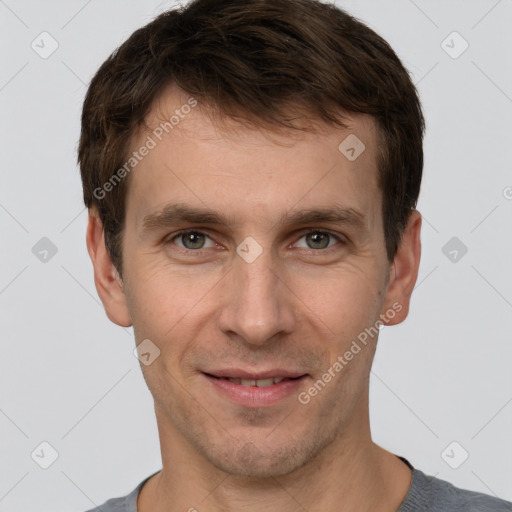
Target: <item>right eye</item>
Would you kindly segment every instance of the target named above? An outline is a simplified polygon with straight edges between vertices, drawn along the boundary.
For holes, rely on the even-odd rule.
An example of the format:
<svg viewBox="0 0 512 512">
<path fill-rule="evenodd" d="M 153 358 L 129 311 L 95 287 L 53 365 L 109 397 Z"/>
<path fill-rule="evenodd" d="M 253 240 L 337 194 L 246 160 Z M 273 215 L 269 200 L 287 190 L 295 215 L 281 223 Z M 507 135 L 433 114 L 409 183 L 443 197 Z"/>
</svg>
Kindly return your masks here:
<svg viewBox="0 0 512 512">
<path fill-rule="evenodd" d="M 199 231 L 189 230 L 181 231 L 169 238 L 167 243 L 172 242 L 176 244 L 179 247 L 186 250 L 195 251 L 203 249 L 207 249 L 215 246 L 215 244 L 206 234 Z M 205 241 L 210 240 L 210 245 L 205 246 Z"/>
</svg>

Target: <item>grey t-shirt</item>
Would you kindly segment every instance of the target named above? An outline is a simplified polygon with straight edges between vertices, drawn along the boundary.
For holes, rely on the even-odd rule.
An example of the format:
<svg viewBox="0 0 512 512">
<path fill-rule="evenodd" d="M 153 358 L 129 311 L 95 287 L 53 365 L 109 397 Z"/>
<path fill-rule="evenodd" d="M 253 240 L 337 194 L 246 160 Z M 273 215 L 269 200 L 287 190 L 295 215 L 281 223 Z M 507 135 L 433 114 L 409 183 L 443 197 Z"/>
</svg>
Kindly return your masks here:
<svg viewBox="0 0 512 512">
<path fill-rule="evenodd" d="M 425 474 L 421 471 L 412 467 L 406 459 L 400 457 L 412 470 L 412 481 L 408 492 L 397 512 L 512 512 L 512 503 L 487 495 L 458 488 L 446 481 Z M 124 497 L 110 499 L 101 506 L 86 512 L 137 512 L 137 498 L 140 490 L 146 481 L 157 472 L 144 479 L 130 494 Z"/>
</svg>

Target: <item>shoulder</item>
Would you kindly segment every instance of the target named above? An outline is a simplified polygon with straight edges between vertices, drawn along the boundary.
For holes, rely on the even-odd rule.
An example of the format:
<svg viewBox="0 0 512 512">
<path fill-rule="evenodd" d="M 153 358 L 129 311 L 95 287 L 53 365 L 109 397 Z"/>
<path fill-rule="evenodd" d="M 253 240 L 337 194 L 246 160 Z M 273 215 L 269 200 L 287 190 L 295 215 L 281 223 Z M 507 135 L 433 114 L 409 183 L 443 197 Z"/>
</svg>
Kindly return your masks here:
<svg viewBox="0 0 512 512">
<path fill-rule="evenodd" d="M 413 472 L 411 485 L 408 493 L 398 512 L 418 512 L 416 511 L 441 512 L 512 512 L 512 503 L 492 496 L 472 491 L 461 489 L 446 481 L 425 474 L 418 469 L 414 469 Z"/>
<path fill-rule="evenodd" d="M 157 471 L 140 482 L 127 496 L 112 498 L 96 508 L 89 510 L 85 512 L 137 512 L 137 499 L 141 488 L 148 480 L 160 471 Z"/>
<path fill-rule="evenodd" d="M 85 512 L 127 512 L 128 510 L 125 505 L 127 497 L 120 497 L 118 498 L 114 498 L 110 499 L 101 505 L 93 509 L 89 510 Z"/>
</svg>

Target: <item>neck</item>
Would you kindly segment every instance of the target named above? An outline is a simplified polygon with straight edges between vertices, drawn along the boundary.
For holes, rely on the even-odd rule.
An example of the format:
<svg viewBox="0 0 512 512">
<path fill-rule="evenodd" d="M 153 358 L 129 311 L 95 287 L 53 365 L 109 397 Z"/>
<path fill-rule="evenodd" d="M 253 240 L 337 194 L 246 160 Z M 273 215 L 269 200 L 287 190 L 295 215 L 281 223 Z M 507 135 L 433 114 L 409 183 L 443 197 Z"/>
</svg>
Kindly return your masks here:
<svg viewBox="0 0 512 512">
<path fill-rule="evenodd" d="M 247 512 L 267 512 L 274 509 L 283 512 L 296 512 L 300 510 L 338 512 L 357 510 L 361 512 L 396 512 L 406 495 L 410 485 L 412 474 L 410 469 L 394 455 L 375 444 L 371 439 L 367 406 L 362 405 L 362 414 L 353 414 L 351 425 L 316 457 L 305 465 L 286 475 L 266 478 L 256 478 L 227 474 L 208 463 L 177 432 L 162 421 L 158 421 L 162 455 L 162 471 L 153 477 L 143 486 L 138 498 L 138 512 L 181 512 L 185 511 L 232 512 L 243 510 Z"/>
</svg>

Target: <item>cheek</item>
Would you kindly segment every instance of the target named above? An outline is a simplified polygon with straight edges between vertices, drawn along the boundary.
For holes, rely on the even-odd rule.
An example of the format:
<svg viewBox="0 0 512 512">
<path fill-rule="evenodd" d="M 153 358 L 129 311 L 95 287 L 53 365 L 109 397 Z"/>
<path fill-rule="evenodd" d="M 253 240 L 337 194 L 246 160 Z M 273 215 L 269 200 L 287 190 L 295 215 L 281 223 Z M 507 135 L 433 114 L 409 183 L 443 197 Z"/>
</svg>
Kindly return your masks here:
<svg viewBox="0 0 512 512">
<path fill-rule="evenodd" d="M 294 277 L 290 287 L 304 305 L 303 310 L 305 315 L 317 318 L 317 322 L 324 326 L 329 336 L 337 343 L 345 343 L 349 337 L 356 336 L 363 329 L 374 323 L 379 314 L 382 298 L 382 291 L 379 286 L 376 272 L 371 268 L 360 266 L 345 264 L 336 268 L 328 269 L 323 269 L 315 274 L 296 273 L 301 277 Z"/>
<path fill-rule="evenodd" d="M 162 256 L 149 254 L 137 257 L 131 264 L 129 269 L 130 281 L 129 291 L 130 295 L 130 306 L 134 311 L 135 316 L 142 320 L 150 318 L 157 323 L 168 323 L 183 315 L 185 311 L 192 306 L 188 304 L 193 302 L 195 297 L 199 292 L 199 284 L 196 279 L 188 279 L 182 276 L 178 270 L 165 263 Z"/>
<path fill-rule="evenodd" d="M 130 284 L 127 291 L 128 304 L 137 341 L 149 338 L 160 347 L 162 351 L 172 351 L 176 353 L 194 338 L 194 329 L 201 324 L 200 317 L 203 317 L 215 308 L 215 296 L 217 287 L 222 281 L 222 275 L 218 272 L 194 272 L 191 267 L 185 270 L 151 261 L 151 265 L 143 261 L 130 269 Z"/>
</svg>

